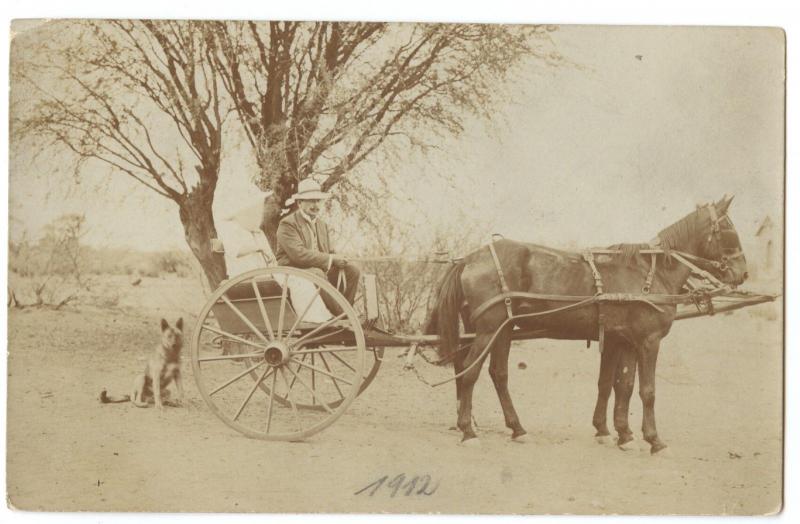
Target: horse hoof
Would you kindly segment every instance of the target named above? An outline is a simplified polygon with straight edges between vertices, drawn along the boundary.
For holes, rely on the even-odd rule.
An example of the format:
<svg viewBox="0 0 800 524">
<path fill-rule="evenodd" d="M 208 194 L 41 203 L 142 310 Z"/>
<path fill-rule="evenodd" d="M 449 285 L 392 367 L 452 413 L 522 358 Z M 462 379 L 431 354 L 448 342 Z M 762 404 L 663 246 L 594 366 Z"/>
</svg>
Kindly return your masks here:
<svg viewBox="0 0 800 524">
<path fill-rule="evenodd" d="M 481 444 L 480 440 L 476 437 L 472 437 L 461 441 L 460 444 L 461 446 L 475 448 L 480 448 Z"/>
<path fill-rule="evenodd" d="M 651 455 L 654 455 L 668 457 L 672 454 L 665 444 L 661 443 L 656 444 L 652 445 L 650 451 Z"/>
<path fill-rule="evenodd" d="M 527 433 L 523 433 L 523 434 L 515 436 L 512 436 L 511 441 L 517 443 L 526 443 L 530 442 L 530 437 Z"/>
<path fill-rule="evenodd" d="M 617 446 L 620 450 L 627 451 L 637 450 L 639 446 L 635 440 L 631 438 L 632 439 L 624 440 L 618 439 Z"/>
<path fill-rule="evenodd" d="M 595 442 L 598 444 L 605 446 L 612 444 L 612 437 L 609 435 L 595 435 Z"/>
</svg>

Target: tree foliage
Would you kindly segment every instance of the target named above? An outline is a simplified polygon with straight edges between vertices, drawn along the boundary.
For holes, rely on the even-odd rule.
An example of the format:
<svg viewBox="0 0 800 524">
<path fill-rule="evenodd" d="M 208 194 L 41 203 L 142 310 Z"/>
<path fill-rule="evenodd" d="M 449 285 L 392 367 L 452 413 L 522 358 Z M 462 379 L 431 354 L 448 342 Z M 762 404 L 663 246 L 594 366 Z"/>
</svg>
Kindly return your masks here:
<svg viewBox="0 0 800 524">
<path fill-rule="evenodd" d="M 552 65 L 560 59 L 551 47 L 548 34 L 554 27 L 463 24 L 422 24 L 258 22 L 216 22 L 211 26 L 216 43 L 215 64 L 261 169 L 254 178 L 264 188 L 274 189 L 276 197 L 265 218 L 265 233 L 272 238 L 282 204 L 294 191 L 299 180 L 312 176 L 319 177 L 327 191 L 388 142 L 404 147 L 433 147 L 442 134 L 460 134 L 468 114 L 491 118 L 495 96 L 512 70 L 525 58 L 535 58 Z"/>
<path fill-rule="evenodd" d="M 495 97 L 515 67 L 530 58 L 551 64 L 559 60 L 548 39 L 552 27 L 461 24 L 423 24 L 179 21 L 61 21 L 48 25 L 49 36 L 11 74 L 16 89 L 31 93 L 34 104 L 14 121 L 16 137 L 33 139 L 38 148 L 58 144 L 70 151 L 78 169 L 87 161 L 100 162 L 176 203 L 187 242 L 214 287 L 225 277 L 224 259 L 210 247 L 217 234 L 211 209 L 220 171 L 224 133 L 239 133 L 250 146 L 260 171 L 251 178 L 263 188 L 275 190 L 265 207 L 264 229 L 272 244 L 280 213 L 301 178 L 318 176 L 327 191 L 341 182 L 366 159 L 387 148 L 434 147 L 443 135 L 458 135 L 470 115 L 491 119 Z M 226 115 L 236 114 L 239 126 L 227 125 Z"/>
<path fill-rule="evenodd" d="M 33 110 L 21 118 L 18 129 L 20 136 L 35 136 L 63 146 L 73 153 L 79 167 L 91 159 L 112 167 L 114 172 L 127 175 L 156 193 L 176 202 L 188 244 L 215 286 L 225 276 L 224 261 L 210 249 L 210 239 L 216 237 L 211 208 L 219 174 L 222 128 L 225 113 L 217 76 L 210 59 L 211 49 L 198 22 L 184 21 L 61 21 L 61 38 L 44 44 L 34 58 L 21 68 L 20 79 L 37 94 L 38 101 Z"/>
</svg>

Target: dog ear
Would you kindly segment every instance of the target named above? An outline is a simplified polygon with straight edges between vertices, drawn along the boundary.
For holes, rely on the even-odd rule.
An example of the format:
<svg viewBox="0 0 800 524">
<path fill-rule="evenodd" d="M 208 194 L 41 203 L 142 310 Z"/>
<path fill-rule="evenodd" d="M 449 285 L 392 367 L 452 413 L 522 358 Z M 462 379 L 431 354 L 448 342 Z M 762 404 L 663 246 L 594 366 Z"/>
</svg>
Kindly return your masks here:
<svg viewBox="0 0 800 524">
<path fill-rule="evenodd" d="M 183 331 L 183 319 L 182 317 L 178 319 L 176 323 L 176 326 L 178 330 Z"/>
<path fill-rule="evenodd" d="M 162 318 L 160 322 L 162 332 L 168 329 L 169 327 L 169 325 L 167 321 L 163 318 Z"/>
</svg>

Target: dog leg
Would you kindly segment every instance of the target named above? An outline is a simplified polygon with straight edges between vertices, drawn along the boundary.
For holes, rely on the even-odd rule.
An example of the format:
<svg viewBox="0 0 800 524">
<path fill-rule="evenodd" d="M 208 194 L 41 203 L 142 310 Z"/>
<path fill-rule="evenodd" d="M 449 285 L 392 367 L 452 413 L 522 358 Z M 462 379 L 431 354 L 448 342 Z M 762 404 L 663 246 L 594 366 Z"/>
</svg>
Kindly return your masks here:
<svg viewBox="0 0 800 524">
<path fill-rule="evenodd" d="M 178 394 L 177 403 L 182 406 L 184 404 L 184 400 L 185 396 L 182 381 L 181 375 L 179 370 L 176 370 L 175 373 L 174 380 Z"/>
<path fill-rule="evenodd" d="M 162 397 L 161 382 L 160 377 L 156 377 L 153 381 L 153 392 L 155 407 L 159 409 L 160 412 L 163 412 L 164 409 Z"/>
<path fill-rule="evenodd" d="M 146 376 L 143 374 L 137 376 L 134 380 L 132 391 L 130 398 L 133 405 L 140 408 L 144 408 L 148 407 L 145 399 L 144 398 L 146 383 Z"/>
</svg>

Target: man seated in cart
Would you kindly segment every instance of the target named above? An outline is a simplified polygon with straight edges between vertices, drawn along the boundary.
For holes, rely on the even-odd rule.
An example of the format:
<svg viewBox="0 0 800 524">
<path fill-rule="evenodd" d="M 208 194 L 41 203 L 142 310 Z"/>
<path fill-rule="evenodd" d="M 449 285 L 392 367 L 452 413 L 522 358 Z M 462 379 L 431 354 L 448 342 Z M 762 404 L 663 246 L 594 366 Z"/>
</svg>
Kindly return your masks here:
<svg viewBox="0 0 800 524">
<path fill-rule="evenodd" d="M 309 177 L 299 182 L 297 191 L 292 197 L 298 206 L 298 210 L 283 218 L 278 227 L 276 257 L 279 264 L 307 270 L 325 278 L 335 286 L 341 282 L 344 289 L 340 288 L 345 298 L 352 304 L 357 290 L 360 277 L 360 269 L 343 257 L 335 254 L 330 238 L 327 224 L 319 217 L 321 202 L 331 195 L 322 191 L 319 183 Z M 336 315 L 341 314 L 341 308 L 326 294 L 322 293 L 323 300 L 330 311 Z"/>
</svg>

